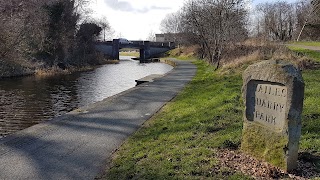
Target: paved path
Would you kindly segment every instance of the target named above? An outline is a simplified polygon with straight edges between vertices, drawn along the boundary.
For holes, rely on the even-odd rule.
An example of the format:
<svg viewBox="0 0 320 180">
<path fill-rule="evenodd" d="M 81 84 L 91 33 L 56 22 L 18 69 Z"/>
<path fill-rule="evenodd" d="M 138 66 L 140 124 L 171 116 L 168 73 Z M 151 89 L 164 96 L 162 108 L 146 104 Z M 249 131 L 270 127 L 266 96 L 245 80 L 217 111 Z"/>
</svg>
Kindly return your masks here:
<svg viewBox="0 0 320 180">
<path fill-rule="evenodd" d="M 304 45 L 292 44 L 288 44 L 287 46 L 299 47 L 305 49 L 313 50 L 316 51 L 320 51 L 320 47 L 318 46 L 308 46 Z"/>
<path fill-rule="evenodd" d="M 176 68 L 163 77 L 158 79 L 151 83 L 146 83 L 87 107 L 81 108 L 49 122 L 36 125 L 0 140 L 0 179 L 13 180 L 22 179 L 65 180 L 72 179 L 76 180 L 83 179 L 94 179 L 96 175 L 100 173 L 110 160 L 112 154 L 123 142 L 127 138 L 140 127 L 147 120 L 177 94 L 193 77 L 196 71 L 196 67 L 189 62 L 178 61 Z"/>
</svg>

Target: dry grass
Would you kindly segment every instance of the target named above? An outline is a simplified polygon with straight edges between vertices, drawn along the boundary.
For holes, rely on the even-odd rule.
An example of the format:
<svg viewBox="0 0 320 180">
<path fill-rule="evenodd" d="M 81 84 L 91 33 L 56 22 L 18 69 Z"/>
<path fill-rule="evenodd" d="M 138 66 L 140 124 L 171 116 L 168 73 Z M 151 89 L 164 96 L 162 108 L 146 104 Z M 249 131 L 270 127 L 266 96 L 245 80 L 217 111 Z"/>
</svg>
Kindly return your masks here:
<svg viewBox="0 0 320 180">
<path fill-rule="evenodd" d="M 37 69 L 35 72 L 35 76 L 39 78 L 40 77 L 48 77 L 57 75 L 61 75 L 72 74 L 74 72 L 78 72 L 89 71 L 94 69 L 95 68 L 91 66 L 77 67 L 69 67 L 69 68 L 64 70 L 56 66 L 53 66 L 53 67 L 45 69 Z"/>
<path fill-rule="evenodd" d="M 120 51 L 119 54 L 121 56 L 129 56 L 140 57 L 140 53 L 136 51 Z"/>
<path fill-rule="evenodd" d="M 170 60 L 162 58 L 161 60 L 160 58 L 160 62 L 165 63 L 174 67 L 176 66 L 176 63 Z"/>
<path fill-rule="evenodd" d="M 54 67 L 46 69 L 38 69 L 35 71 L 35 75 L 38 77 L 44 77 L 53 76 L 59 74 L 69 74 L 72 72 L 69 70 L 63 70 L 56 66 L 54 66 Z"/>
<path fill-rule="evenodd" d="M 106 60 L 102 60 L 101 63 L 104 64 L 119 64 L 120 60 L 112 60 L 104 59 Z"/>
<path fill-rule="evenodd" d="M 277 44 L 274 42 L 268 41 L 263 38 L 249 38 L 251 39 L 247 39 L 246 41 L 240 43 L 238 43 L 244 45 L 249 46 L 258 47 L 256 46 L 260 47 L 273 46 Z"/>
<path fill-rule="evenodd" d="M 50 68 L 39 68 L 35 70 L 35 75 L 38 77 L 48 77 L 56 75 L 63 75 L 70 74 L 74 72 L 79 72 L 90 71 L 94 69 L 98 66 L 106 64 L 118 64 L 119 62 L 119 60 L 112 60 L 102 57 L 98 57 L 98 64 L 96 65 L 90 65 L 78 67 L 76 66 L 68 66 L 67 69 L 62 69 L 57 66 L 54 66 Z M 38 67 L 40 67 L 39 65 Z"/>
<path fill-rule="evenodd" d="M 247 66 L 256 62 L 262 59 L 261 54 L 259 50 L 257 50 L 245 56 L 243 56 L 236 58 L 233 60 L 226 62 L 223 63 L 220 73 L 223 75 L 225 74 L 229 74 L 237 72 L 242 72 Z"/>
<path fill-rule="evenodd" d="M 255 63 L 259 61 L 268 60 L 281 60 L 288 61 L 295 65 L 302 70 L 309 69 L 313 67 L 314 61 L 306 56 L 300 56 L 290 50 L 285 46 L 261 41 L 255 41 L 251 40 L 245 42 L 241 44 L 236 45 L 226 51 L 225 56 L 222 60 L 221 74 L 228 74 L 237 72 L 241 72 L 249 65 Z"/>
<path fill-rule="evenodd" d="M 169 55 L 174 57 L 178 57 L 180 59 L 195 59 L 193 58 L 197 56 L 197 54 L 199 47 L 196 45 L 192 46 L 183 46 L 179 48 L 174 49 L 169 52 Z"/>
<path fill-rule="evenodd" d="M 267 41 L 263 39 L 249 39 L 244 42 L 237 43 L 228 47 L 228 48 L 223 51 L 222 55 L 220 71 L 219 72 L 223 75 L 225 74 L 240 73 L 250 65 L 257 62 L 265 60 L 281 60 L 288 61 L 297 66 L 300 70 L 310 69 L 314 69 L 315 65 L 314 60 L 306 56 L 302 56 L 299 54 L 293 52 L 284 45 L 279 44 L 274 42 Z M 188 47 L 182 47 L 174 49 L 169 52 L 170 56 L 177 57 L 180 59 L 195 59 L 198 55 L 199 46 L 190 46 Z"/>
</svg>

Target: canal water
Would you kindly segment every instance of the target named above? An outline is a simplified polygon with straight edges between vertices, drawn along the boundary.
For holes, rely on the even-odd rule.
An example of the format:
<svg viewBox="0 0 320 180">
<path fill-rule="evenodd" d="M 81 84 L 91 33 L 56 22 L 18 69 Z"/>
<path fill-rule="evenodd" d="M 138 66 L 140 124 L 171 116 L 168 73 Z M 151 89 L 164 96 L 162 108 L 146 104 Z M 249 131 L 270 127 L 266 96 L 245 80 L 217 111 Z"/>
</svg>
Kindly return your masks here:
<svg viewBox="0 0 320 180">
<path fill-rule="evenodd" d="M 141 64 L 137 61 L 131 60 L 132 57 L 122 56 L 119 64 L 110 64 L 102 66 L 92 71 L 75 73 L 70 75 L 63 75 L 41 78 L 33 76 L 0 80 L 0 138 L 38 123 L 46 121 L 59 116 L 79 107 L 103 100 L 103 99 L 114 95 L 131 88 L 136 85 L 135 80 L 142 78 L 151 74 L 164 74 L 170 71 L 173 67 L 169 65 L 161 63 L 153 63 Z"/>
</svg>

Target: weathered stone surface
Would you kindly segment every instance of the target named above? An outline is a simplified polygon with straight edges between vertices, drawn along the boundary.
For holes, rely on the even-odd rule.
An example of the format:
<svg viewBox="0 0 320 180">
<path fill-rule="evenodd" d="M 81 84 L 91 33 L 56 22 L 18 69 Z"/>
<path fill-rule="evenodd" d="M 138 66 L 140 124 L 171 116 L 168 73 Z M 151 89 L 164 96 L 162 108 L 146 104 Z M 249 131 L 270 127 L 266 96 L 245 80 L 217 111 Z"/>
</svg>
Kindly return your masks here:
<svg viewBox="0 0 320 180">
<path fill-rule="evenodd" d="M 241 148 L 244 152 L 265 160 L 287 171 L 297 168 L 297 163 L 299 143 L 301 132 L 301 116 L 303 104 L 304 90 L 304 83 L 300 72 L 294 66 L 283 61 L 275 60 L 270 61 L 266 61 L 249 66 L 243 74 L 243 97 L 246 108 L 244 112 L 244 119 L 243 134 Z"/>
<path fill-rule="evenodd" d="M 247 87 L 246 116 L 249 121 L 254 121 L 262 124 L 265 126 L 277 131 L 281 131 L 283 129 L 285 122 L 285 114 L 287 98 L 287 87 L 280 84 L 268 82 L 252 80 L 253 81 L 249 81 Z"/>
</svg>

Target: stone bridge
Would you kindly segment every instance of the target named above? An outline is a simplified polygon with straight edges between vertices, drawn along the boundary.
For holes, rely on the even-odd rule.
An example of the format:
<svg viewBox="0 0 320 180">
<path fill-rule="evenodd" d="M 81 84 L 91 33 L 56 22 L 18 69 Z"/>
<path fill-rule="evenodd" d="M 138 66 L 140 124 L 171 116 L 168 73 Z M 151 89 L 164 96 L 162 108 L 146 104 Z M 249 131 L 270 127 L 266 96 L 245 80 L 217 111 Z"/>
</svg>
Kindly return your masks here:
<svg viewBox="0 0 320 180">
<path fill-rule="evenodd" d="M 95 44 L 95 48 L 99 51 L 113 59 L 119 60 L 119 50 L 123 48 L 128 48 L 139 49 L 140 51 L 140 60 L 141 62 L 146 60 L 157 56 L 158 55 L 168 51 L 175 48 L 175 43 L 171 42 L 161 42 L 141 41 L 130 41 L 125 43 L 121 43 L 119 39 L 113 39 L 113 41 L 97 42 Z"/>
</svg>

